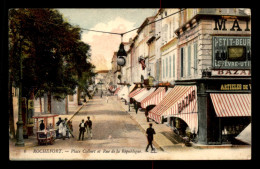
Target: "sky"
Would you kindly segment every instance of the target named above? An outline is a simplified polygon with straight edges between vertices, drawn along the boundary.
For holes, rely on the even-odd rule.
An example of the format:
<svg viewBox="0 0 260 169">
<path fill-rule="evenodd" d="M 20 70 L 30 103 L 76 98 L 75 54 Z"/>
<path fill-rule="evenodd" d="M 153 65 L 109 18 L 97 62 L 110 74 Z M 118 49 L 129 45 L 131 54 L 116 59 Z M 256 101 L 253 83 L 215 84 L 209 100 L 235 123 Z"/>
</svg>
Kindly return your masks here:
<svg viewBox="0 0 260 169">
<path fill-rule="evenodd" d="M 83 29 L 87 29 L 102 31 L 119 33 L 123 33 L 128 31 L 139 27 L 144 21 L 147 17 L 154 16 L 159 8 L 142 8 L 122 9 L 110 8 L 112 9 L 104 8 L 105 9 L 100 8 L 96 9 L 91 8 L 83 9 L 85 8 L 79 9 L 67 8 L 65 9 L 57 9 L 63 16 L 66 21 L 75 26 L 78 26 Z M 81 40 L 91 46 L 91 62 L 96 66 L 96 70 L 111 70 L 111 61 L 114 52 L 118 51 L 121 40 L 121 35 L 108 34 L 83 30 L 81 36 Z M 129 38 L 133 38 L 136 34 L 136 30 L 129 33 L 123 35 L 123 42 L 128 42 Z"/>
</svg>

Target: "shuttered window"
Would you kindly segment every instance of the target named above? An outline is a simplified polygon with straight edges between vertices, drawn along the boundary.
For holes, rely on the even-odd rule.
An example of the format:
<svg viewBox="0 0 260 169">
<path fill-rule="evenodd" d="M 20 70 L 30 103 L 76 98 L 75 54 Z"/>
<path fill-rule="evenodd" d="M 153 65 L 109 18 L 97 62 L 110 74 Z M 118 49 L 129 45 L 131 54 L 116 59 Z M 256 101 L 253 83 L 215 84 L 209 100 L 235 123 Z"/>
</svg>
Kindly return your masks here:
<svg viewBox="0 0 260 169">
<path fill-rule="evenodd" d="M 181 53 L 180 51 L 181 55 L 181 59 L 180 57 L 181 64 L 180 62 L 181 69 L 181 73 L 180 71 L 181 74 L 181 77 L 184 77 L 184 48 L 181 48 Z"/>
<path fill-rule="evenodd" d="M 194 73 L 196 76 L 197 72 L 197 43 L 194 43 Z"/>
<path fill-rule="evenodd" d="M 175 55 L 173 55 L 173 77 L 175 77 Z"/>
<path fill-rule="evenodd" d="M 169 76 L 171 79 L 171 72 L 172 72 L 171 68 L 171 64 L 172 60 L 171 62 L 171 56 L 169 56 Z"/>
<path fill-rule="evenodd" d="M 192 75 L 191 74 L 191 47 L 189 44 L 188 49 L 188 66 L 187 68 L 188 76 Z"/>
</svg>

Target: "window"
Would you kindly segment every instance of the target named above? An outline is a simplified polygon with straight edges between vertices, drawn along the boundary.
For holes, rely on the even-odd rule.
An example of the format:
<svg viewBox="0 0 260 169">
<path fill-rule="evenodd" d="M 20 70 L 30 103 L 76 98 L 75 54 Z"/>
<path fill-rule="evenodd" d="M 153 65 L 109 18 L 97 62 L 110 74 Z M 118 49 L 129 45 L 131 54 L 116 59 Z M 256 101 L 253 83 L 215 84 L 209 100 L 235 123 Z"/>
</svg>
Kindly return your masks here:
<svg viewBox="0 0 260 169">
<path fill-rule="evenodd" d="M 165 78 L 165 67 L 164 58 L 163 61 L 163 78 Z"/>
<path fill-rule="evenodd" d="M 169 58 L 169 76 L 171 79 L 171 71 L 172 73 L 171 68 L 171 55 Z"/>
<path fill-rule="evenodd" d="M 197 43 L 194 43 L 194 73 L 196 76 L 197 72 Z"/>
<path fill-rule="evenodd" d="M 184 48 L 181 48 L 181 53 L 180 51 L 181 55 L 181 59 L 180 57 L 181 64 L 180 62 L 181 69 L 181 73 L 180 71 L 181 74 L 181 77 L 184 77 Z"/>
<path fill-rule="evenodd" d="M 166 79 L 168 76 L 168 58 L 166 58 Z"/>
<path fill-rule="evenodd" d="M 189 44 L 188 49 L 188 68 L 187 73 L 188 71 L 188 76 L 192 75 L 191 74 L 191 47 Z"/>
<path fill-rule="evenodd" d="M 172 25 L 170 21 L 170 26 L 169 35 L 169 39 L 171 39 L 172 35 L 171 37 L 172 28 L 171 30 L 171 25 Z"/>
<path fill-rule="evenodd" d="M 173 77 L 175 77 L 175 55 L 173 55 Z"/>
</svg>

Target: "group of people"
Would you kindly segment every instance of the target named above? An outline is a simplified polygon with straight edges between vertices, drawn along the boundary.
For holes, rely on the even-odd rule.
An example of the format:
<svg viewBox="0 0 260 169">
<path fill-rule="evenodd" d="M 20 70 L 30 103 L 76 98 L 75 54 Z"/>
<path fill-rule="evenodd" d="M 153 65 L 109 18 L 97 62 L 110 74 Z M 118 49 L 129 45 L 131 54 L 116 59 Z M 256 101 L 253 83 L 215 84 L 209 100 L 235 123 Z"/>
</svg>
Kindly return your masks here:
<svg viewBox="0 0 260 169">
<path fill-rule="evenodd" d="M 60 117 L 57 123 L 56 122 L 57 129 L 56 134 L 56 138 L 63 138 L 61 139 L 65 140 L 65 138 L 70 138 L 71 136 L 74 137 L 72 133 L 73 130 L 72 121 L 71 121 L 66 118 L 63 121 Z"/>
<path fill-rule="evenodd" d="M 88 119 L 85 123 L 83 118 L 82 121 L 79 125 L 79 135 L 78 142 L 80 139 L 84 140 L 84 133 L 87 132 L 87 139 L 90 133 L 91 140 L 92 138 L 92 121 L 91 121 L 89 116 L 86 118 Z"/>
</svg>

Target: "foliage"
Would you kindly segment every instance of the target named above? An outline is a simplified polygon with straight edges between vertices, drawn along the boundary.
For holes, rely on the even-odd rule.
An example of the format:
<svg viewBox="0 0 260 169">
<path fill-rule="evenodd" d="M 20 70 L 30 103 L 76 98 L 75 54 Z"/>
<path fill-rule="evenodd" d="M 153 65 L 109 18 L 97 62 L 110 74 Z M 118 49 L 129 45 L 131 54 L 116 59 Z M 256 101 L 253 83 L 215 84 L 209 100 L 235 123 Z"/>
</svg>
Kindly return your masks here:
<svg viewBox="0 0 260 169">
<path fill-rule="evenodd" d="M 63 99 L 68 94 L 72 94 L 77 86 L 87 90 L 85 85 L 87 80 L 94 76 L 93 72 L 94 66 L 87 60 L 91 57 L 90 50 L 90 46 L 84 43 L 80 40 L 81 36 L 81 29 L 70 24 L 64 21 L 61 14 L 56 9 L 21 9 L 9 9 L 9 54 L 10 76 L 11 82 L 14 82 L 14 86 L 17 87 L 20 81 L 20 61 L 22 61 L 22 73 L 23 97 L 29 97 L 30 92 L 34 87 L 35 91 L 36 97 L 41 97 L 45 93 L 50 92 L 58 99 Z"/>
</svg>

